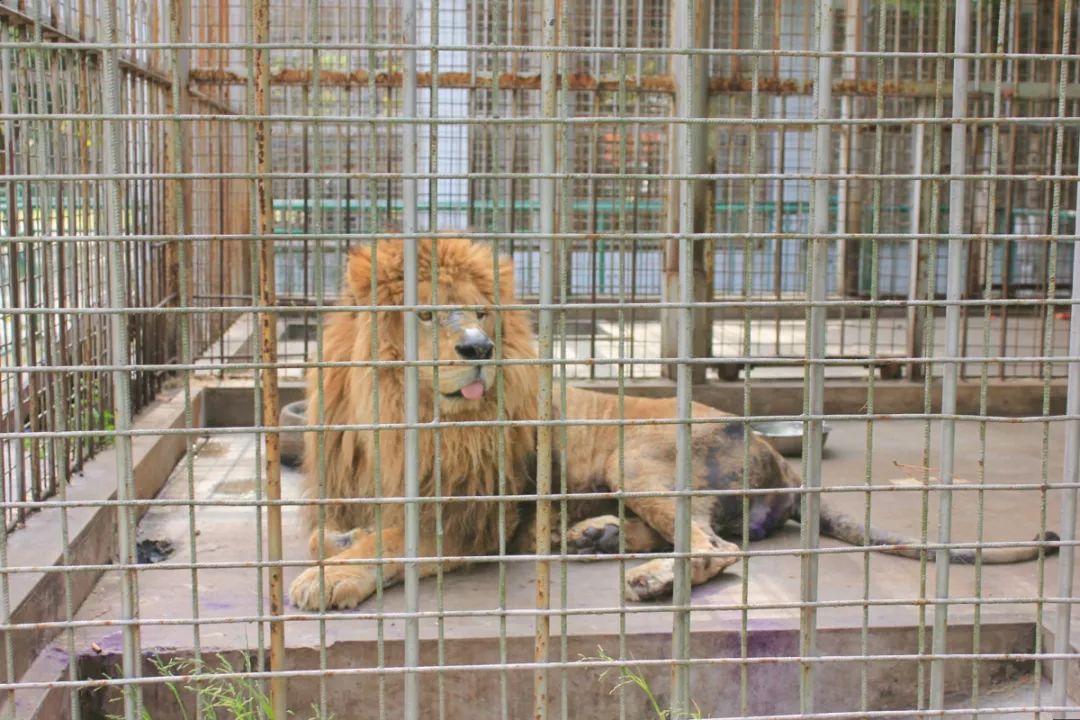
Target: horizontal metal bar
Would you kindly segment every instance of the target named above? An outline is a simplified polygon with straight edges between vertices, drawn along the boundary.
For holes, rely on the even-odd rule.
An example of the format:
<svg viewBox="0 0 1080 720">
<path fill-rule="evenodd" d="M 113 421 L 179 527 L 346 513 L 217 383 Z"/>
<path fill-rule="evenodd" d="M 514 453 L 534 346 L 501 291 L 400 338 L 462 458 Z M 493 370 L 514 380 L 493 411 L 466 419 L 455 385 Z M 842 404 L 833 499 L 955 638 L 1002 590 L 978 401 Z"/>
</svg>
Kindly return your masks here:
<svg viewBox="0 0 1080 720">
<path fill-rule="evenodd" d="M 403 666 L 363 667 L 342 667 L 329 669 L 194 673 L 183 675 L 160 675 L 132 678 L 106 678 L 75 681 L 33 681 L 21 683 L 0 683 L 0 690 L 50 688 L 62 689 L 99 688 L 136 684 L 145 686 L 154 684 L 216 682 L 241 679 L 304 678 L 315 679 L 324 674 L 339 677 L 381 675 L 399 675 L 407 673 L 437 674 L 447 672 L 488 672 L 504 670 L 529 671 L 540 668 L 581 670 L 626 667 L 627 660 L 612 660 L 560 661 L 554 660 L 546 663 L 522 662 Z M 987 661 L 1018 662 L 1059 659 L 1076 659 L 1078 654 L 1028 653 L 980 653 L 935 654 L 918 654 L 819 655 L 811 657 L 790 656 L 689 658 L 684 660 L 636 658 L 629 663 L 635 666 L 668 668 L 676 664 L 700 667 L 739 665 L 779 665 L 797 663 L 831 664 L 877 662 L 922 662 L 935 659 L 947 661 Z M 921 715 L 924 711 L 897 710 L 787 715 L 745 716 L 744 720 L 810 720 L 814 718 L 907 717 Z M 1017 709 L 1048 712 L 1070 709 L 1044 705 L 1039 707 L 1023 706 Z M 947 709 L 933 712 L 927 716 L 971 714 L 970 708 L 958 711 Z M 995 708 L 994 712 L 1007 712 L 1013 708 Z"/>
<path fill-rule="evenodd" d="M 671 56 L 758 57 L 832 58 L 903 59 L 958 59 L 1049 61 L 1063 62 L 1075 61 L 1075 55 L 1062 53 L 976 52 L 961 53 L 929 50 L 912 51 L 890 50 L 833 50 L 829 51 L 774 48 L 685 48 L 593 45 L 586 46 L 564 45 L 555 46 L 523 44 L 397 43 L 371 43 L 359 41 L 321 40 L 317 42 L 275 41 L 261 43 L 240 41 L 220 42 L 118 42 L 112 43 L 83 41 L 60 44 L 49 42 L 0 42 L 0 49 L 79 50 L 162 50 L 166 49 L 201 50 L 366 50 L 401 52 L 413 50 L 462 51 L 480 54 L 549 52 L 568 55 L 579 54 L 632 56 L 637 55 Z"/>
<path fill-rule="evenodd" d="M 190 243 L 227 241 L 232 242 L 259 240 L 262 236 L 242 233 L 220 234 L 173 234 L 141 233 L 129 235 L 36 234 L 0 236 L 0 245 L 25 243 L 29 240 L 60 244 L 91 243 L 112 240 L 121 240 L 132 243 L 162 243 L 176 241 Z M 875 234 L 849 232 L 827 234 L 828 239 L 861 241 L 906 241 L 918 239 L 958 239 L 983 242 L 1076 242 L 1074 235 L 1037 233 L 982 234 L 937 232 L 884 232 Z M 505 234 L 463 230 L 451 233 L 444 232 L 407 234 L 389 231 L 379 232 L 278 234 L 277 238 L 284 243 L 294 242 L 369 243 L 373 240 L 402 239 L 413 237 L 428 239 L 452 238 L 485 241 L 505 239 Z M 593 243 L 602 240 L 626 240 L 630 242 L 674 240 L 678 238 L 674 233 L 650 232 L 607 233 L 603 232 L 548 234 L 515 230 L 515 239 L 520 242 L 539 241 L 552 239 Z M 811 232 L 711 232 L 695 233 L 688 236 L 695 241 L 717 240 L 724 241 L 767 239 L 803 241 L 817 237 Z M 1062 217 L 1075 217 L 1075 211 L 1062 211 Z M 1031 209 L 1030 214 L 1046 215 L 1043 209 Z M 247 300 L 249 295 L 237 295 Z M 1025 210 L 1014 210 L 1014 215 Z"/>
<path fill-rule="evenodd" d="M 658 604 L 546 609 L 534 608 L 516 609 L 493 607 L 470 610 L 434 610 L 409 613 L 398 611 L 381 611 L 369 612 L 352 610 L 346 613 L 293 613 L 282 615 L 283 621 L 339 621 L 353 623 L 364 621 L 391 620 L 409 618 L 431 619 L 513 617 L 531 618 L 539 616 L 560 617 L 621 615 L 647 615 L 671 612 L 681 607 L 668 603 Z M 54 621 L 35 623 L 0 624 L 0 632 L 38 631 L 44 629 L 67 629 L 118 627 L 130 624 L 149 626 L 225 625 L 263 621 L 266 615 L 234 615 L 218 617 L 166 618 L 149 618 L 144 615 L 137 620 L 98 618 L 88 620 Z M 1069 605 L 1080 605 L 1080 598 L 1044 596 L 1016 597 L 984 597 L 920 598 L 916 596 L 909 598 L 838 600 L 819 600 L 813 605 L 820 608 L 936 606 L 986 605 L 990 606 L 1042 602 Z M 682 608 L 700 612 L 722 612 L 746 610 L 796 610 L 808 604 L 800 601 L 778 602 L 756 601 L 752 603 L 718 603 L 696 602 Z"/>
<path fill-rule="evenodd" d="M 412 424 L 404 423 L 382 423 L 299 425 L 289 426 L 287 432 L 354 431 L 421 429 L 427 430 L 448 427 L 473 428 L 522 427 L 615 427 L 676 425 L 682 423 L 701 425 L 743 422 L 834 420 L 951 420 L 1011 424 L 1045 423 L 1080 419 L 1080 415 L 1062 414 L 1050 414 L 1033 416 L 996 416 L 961 414 L 925 413 L 825 414 L 817 415 L 808 413 L 787 415 L 696 417 L 682 421 L 676 418 L 577 419 L 529 420 L 525 419 L 444 421 Z M 31 434 L 35 439 L 58 438 L 140 436 L 169 436 L 206 435 L 208 428 L 158 428 L 153 429 L 53 431 L 37 431 Z M 220 435 L 282 432 L 279 426 L 212 427 L 213 433 Z M 27 432 L 0 432 L 0 440 L 12 440 L 30 437 Z"/>
<path fill-rule="evenodd" d="M 886 174 L 854 173 L 819 175 L 811 173 L 705 173 L 695 176 L 664 173 L 629 173 L 625 174 L 592 172 L 544 173 L 534 172 L 470 172 L 456 173 L 434 172 L 401 173 L 395 172 L 329 172 L 275 171 L 263 173 L 249 172 L 190 173 L 160 172 L 103 174 L 49 174 L 45 173 L 11 174 L 3 176 L 3 182 L 97 182 L 104 180 L 143 181 L 152 180 L 193 180 L 197 179 L 232 180 L 268 179 L 275 180 L 416 180 L 526 180 L 644 180 L 657 181 L 698 179 L 702 181 L 767 180 L 875 180 L 908 181 L 916 179 L 927 181 L 949 179 L 947 174 L 910 175 L 901 173 Z M 993 176 L 996 181 L 1012 180 L 1030 182 L 1079 181 L 1080 175 L 1017 174 Z M 970 174 L 953 178 L 965 181 L 985 180 L 987 175 Z M 1062 240 L 1070 239 L 1068 235 L 1062 235 Z M 1076 124 L 1080 127 L 1080 116 Z"/>
<path fill-rule="evenodd" d="M 241 305 L 161 307 L 93 308 L 35 307 L 1 308 L 0 313 L 7 315 L 122 315 L 231 314 L 248 315 L 254 312 L 293 315 L 304 313 L 402 312 L 412 310 L 469 310 L 534 311 L 548 309 L 561 311 L 683 308 L 685 303 L 655 300 L 638 302 L 583 302 L 547 305 L 533 302 L 505 303 L 494 305 L 418 305 L 412 307 L 401 305 L 277 305 L 273 306 Z M 935 308 L 952 305 L 975 307 L 1067 307 L 1072 305 L 1070 298 L 1025 298 L 938 300 L 886 299 L 872 300 L 859 298 L 824 300 L 795 299 L 785 300 L 746 300 L 734 298 L 716 301 L 692 303 L 692 307 L 717 309 L 807 307 L 901 308 L 925 306 Z"/>
<path fill-rule="evenodd" d="M 845 494 L 920 493 L 937 490 L 981 492 L 994 490 L 1035 491 L 1069 489 L 1070 485 L 1062 483 L 984 483 L 956 486 L 918 482 L 912 485 L 837 485 L 824 487 L 752 488 L 633 491 L 544 493 L 455 496 L 405 498 L 401 496 L 385 495 L 374 497 L 280 499 L 215 499 L 211 500 L 155 498 L 151 499 L 74 501 L 70 500 L 8 501 L 0 502 L 1 509 L 47 509 L 127 506 L 148 508 L 155 507 L 310 507 L 327 506 L 419 504 L 445 504 L 481 502 L 502 503 L 532 502 L 538 500 L 619 500 L 647 498 L 694 497 L 743 497 L 779 495 L 828 495 Z"/>
<path fill-rule="evenodd" d="M 375 566 L 389 564 L 411 564 L 433 561 L 479 564 L 493 564 L 509 562 L 532 563 L 539 561 L 559 560 L 572 563 L 587 563 L 602 560 L 638 560 L 729 557 L 740 558 L 849 554 L 863 555 L 901 549 L 925 550 L 929 554 L 941 550 L 977 550 L 1023 548 L 1048 548 L 1075 547 L 1080 544 L 1079 539 L 1070 541 L 1060 540 L 993 541 L 973 542 L 880 544 L 863 546 L 846 545 L 808 549 L 800 547 L 767 549 L 692 551 L 685 552 L 661 551 L 592 554 L 532 553 L 510 554 L 415 556 L 386 556 L 375 558 L 346 558 L 335 556 L 320 560 L 318 564 L 326 567 Z M 17 575 L 31 573 L 63 574 L 78 571 L 108 572 L 112 571 L 217 569 L 224 570 L 283 568 L 292 567 L 305 568 L 313 566 L 310 559 L 291 560 L 171 562 L 149 565 L 136 563 L 45 565 L 11 565 L 0 568 L 0 575 Z M 404 500 L 399 504 L 408 504 L 412 500 Z"/>
<path fill-rule="evenodd" d="M 311 125 L 368 126 L 374 124 L 382 126 L 514 126 L 535 127 L 543 125 L 554 126 L 638 125 L 805 128 L 828 126 L 850 127 L 863 126 L 870 127 L 951 126 L 958 123 L 968 126 L 1074 127 L 1080 124 L 1080 117 L 1032 116 L 995 117 L 991 116 L 966 116 L 958 118 L 908 117 L 829 118 L 815 119 L 797 118 L 685 117 L 669 115 L 639 116 L 580 115 L 566 118 L 552 118 L 540 115 L 518 115 L 511 117 L 441 117 L 366 115 L 327 115 L 313 116 L 284 113 L 256 114 L 233 113 L 229 114 L 123 113 L 0 113 L 0 120 L 52 122 L 113 120 L 139 122 L 201 122 L 242 123 L 265 122 Z M 374 173 L 356 172 L 347 175 L 357 177 L 454 178 L 460 175 L 451 173 L 410 173 L 406 172 Z M 661 177 L 671 179 L 710 179 L 715 174 L 685 175 L 661 173 Z M 841 174 L 816 174 L 811 177 L 875 177 L 879 176 L 848 172 Z M 512 173 L 476 173 L 461 177 L 498 178 Z M 922 174 L 911 176 L 897 173 L 895 177 L 948 178 L 953 175 Z M 567 175 L 559 173 L 535 173 L 537 177 L 558 179 Z M 636 178 L 640 173 L 611 174 L 616 177 Z M 218 172 L 208 176 L 230 178 L 234 173 Z M 998 173 L 992 177 L 999 180 L 1011 179 L 1011 175 Z M 320 177 L 336 175 L 321 171 L 310 175 Z M 801 173 L 779 174 L 784 177 L 801 178 Z M 155 173 L 152 177 L 172 177 L 164 173 Z M 265 173 L 258 176 L 276 176 L 280 173 Z M 250 177 L 255 173 L 244 173 L 241 177 Z M 957 175 L 958 179 L 967 179 L 967 175 Z M 593 178 L 596 174 L 581 174 Z"/>
<path fill-rule="evenodd" d="M 798 355 L 722 356 L 681 359 L 645 356 L 618 358 L 532 358 L 479 361 L 453 360 L 284 361 L 274 362 L 135 363 L 127 365 L 98 364 L 90 365 L 21 365 L 0 366 L 0 374 L 51 374 L 65 372 L 146 371 L 205 371 L 271 369 L 295 370 L 338 368 L 482 367 L 534 366 L 545 367 L 587 366 L 591 367 L 669 365 L 678 363 L 701 366 L 752 364 L 756 366 L 790 366 L 793 362 L 803 366 L 848 367 L 905 364 L 925 365 L 986 364 L 1012 365 L 1049 362 L 1058 363 L 1080 362 L 1080 357 L 1065 354 L 1041 355 L 952 356 L 928 357 L 897 355 L 856 356 L 849 352 L 846 356 L 813 358 Z"/>
</svg>

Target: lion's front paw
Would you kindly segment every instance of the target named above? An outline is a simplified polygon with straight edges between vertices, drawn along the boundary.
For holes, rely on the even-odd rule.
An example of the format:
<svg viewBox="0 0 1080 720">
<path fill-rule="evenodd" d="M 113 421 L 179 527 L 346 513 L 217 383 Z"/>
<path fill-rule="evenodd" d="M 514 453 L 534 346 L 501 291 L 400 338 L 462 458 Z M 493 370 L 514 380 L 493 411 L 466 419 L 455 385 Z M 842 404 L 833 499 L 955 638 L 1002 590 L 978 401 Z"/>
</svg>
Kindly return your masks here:
<svg viewBox="0 0 1080 720">
<path fill-rule="evenodd" d="M 608 554 L 617 553 L 619 549 L 620 527 L 619 519 L 611 514 L 588 519 L 577 523 L 567 531 L 566 540 L 566 548 L 568 553 L 575 554 Z"/>
<path fill-rule="evenodd" d="M 640 601 L 656 599 L 670 596 L 673 590 L 674 574 L 674 560 L 670 558 L 663 558 L 649 561 L 627 571 L 624 592 L 625 599 L 629 601 Z"/>
<path fill-rule="evenodd" d="M 325 605 L 326 609 L 347 609 L 356 607 L 375 592 L 376 584 L 375 572 L 365 567 L 327 567 L 324 569 Z M 315 567 L 304 571 L 291 584 L 289 592 L 291 602 L 301 610 L 320 610 L 320 587 L 319 568 Z"/>
</svg>

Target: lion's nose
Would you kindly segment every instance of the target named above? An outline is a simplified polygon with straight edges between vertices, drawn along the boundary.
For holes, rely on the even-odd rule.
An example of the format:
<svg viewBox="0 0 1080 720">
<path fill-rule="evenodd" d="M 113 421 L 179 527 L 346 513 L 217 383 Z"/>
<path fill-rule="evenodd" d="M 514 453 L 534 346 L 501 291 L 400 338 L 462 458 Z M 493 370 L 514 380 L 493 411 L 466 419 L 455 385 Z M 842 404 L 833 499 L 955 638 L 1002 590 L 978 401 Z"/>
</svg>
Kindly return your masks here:
<svg viewBox="0 0 1080 720">
<path fill-rule="evenodd" d="M 462 358 L 468 360 L 486 360 L 491 358 L 493 354 L 494 346 L 486 334 L 479 330 L 471 328 L 465 331 L 464 336 L 461 342 L 455 346 L 455 349 Z"/>
</svg>

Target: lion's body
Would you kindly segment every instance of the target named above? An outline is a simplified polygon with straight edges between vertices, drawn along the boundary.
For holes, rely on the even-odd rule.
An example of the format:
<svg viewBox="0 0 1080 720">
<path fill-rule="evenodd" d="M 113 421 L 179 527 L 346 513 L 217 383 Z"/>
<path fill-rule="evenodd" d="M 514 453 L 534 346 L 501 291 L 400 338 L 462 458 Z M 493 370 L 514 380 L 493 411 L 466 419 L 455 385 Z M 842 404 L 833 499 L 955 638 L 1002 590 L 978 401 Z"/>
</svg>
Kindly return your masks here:
<svg viewBox="0 0 1080 720">
<path fill-rule="evenodd" d="M 491 497 L 501 494 L 519 496 L 532 492 L 537 464 L 535 425 L 511 423 L 537 420 L 538 370 L 536 359 L 535 338 L 523 312 L 498 310 L 499 323 L 487 311 L 453 311 L 429 316 L 419 343 L 421 361 L 439 360 L 437 373 L 429 362 L 418 367 L 419 423 L 435 420 L 437 395 L 440 422 L 506 421 L 510 426 L 453 426 L 418 431 L 418 473 L 421 497 L 442 496 L 442 557 L 461 558 L 496 553 L 502 542 L 528 545 L 535 531 L 525 519 L 528 503 L 499 502 Z M 574 553 L 612 553 L 621 547 L 631 552 L 655 552 L 670 548 L 675 536 L 676 502 L 661 492 L 674 488 L 676 473 L 676 425 L 669 423 L 623 425 L 621 447 L 618 425 L 570 425 L 554 433 L 558 450 L 565 454 L 566 477 L 554 479 L 568 493 L 569 531 L 561 541 Z M 705 582 L 739 559 L 739 546 L 721 538 L 741 539 L 745 517 L 750 540 L 762 538 L 799 516 L 799 496 L 800 476 L 772 447 L 718 410 L 694 403 L 691 431 L 691 488 L 726 492 L 696 495 L 691 502 L 691 582 Z M 308 497 L 363 499 L 388 498 L 389 502 L 355 502 L 325 505 L 321 534 L 317 506 L 307 508 L 313 558 L 373 558 L 380 544 L 383 557 L 400 558 L 404 553 L 404 504 L 392 500 L 404 496 L 405 431 L 400 429 L 357 429 L 307 433 L 304 454 Z M 403 312 L 389 309 L 383 312 L 332 312 L 325 323 L 323 360 L 358 364 L 311 371 L 308 384 L 308 420 L 311 425 L 402 424 L 405 419 L 405 369 L 398 364 L 373 370 L 369 362 L 403 360 Z M 489 250 L 465 240 L 447 239 L 437 242 L 437 284 L 431 283 L 431 241 L 419 242 L 419 297 L 422 303 L 476 307 L 514 303 L 511 265 L 494 261 Z M 347 304 L 403 305 L 402 242 L 380 241 L 374 260 L 369 247 L 351 253 L 345 297 Z M 290 597 L 301 608 L 353 607 L 374 592 L 377 575 L 371 565 L 330 565 L 305 571 L 291 586 Z M 871 529 L 822 506 L 821 533 L 855 544 L 867 543 L 906 557 L 919 557 L 907 538 Z M 656 598 L 671 593 L 675 562 L 669 557 L 651 560 L 628 571 L 626 594 L 631 599 Z M 620 410 L 616 396 L 567 388 L 565 420 L 619 420 Z M 677 415 L 675 400 L 625 397 L 620 415 L 627 420 L 670 419 Z M 435 503 L 421 503 L 420 556 L 435 557 Z M 477 341 L 490 357 L 488 336 L 501 338 L 503 364 L 500 384 L 493 365 L 460 360 L 475 357 Z M 984 550 L 983 562 L 1016 562 L 1037 556 L 1038 547 Z M 572 498 L 575 494 L 611 492 L 625 490 L 625 523 L 613 515 L 617 506 L 611 498 Z M 383 582 L 400 579 L 404 565 L 395 561 L 383 565 Z M 951 550 L 952 562 L 971 562 L 972 551 Z M 376 507 L 381 508 L 381 535 L 376 536 Z M 557 454 L 547 459 L 556 473 L 561 460 Z M 421 573 L 433 572 L 434 561 L 420 564 Z M 746 495 L 735 492 L 745 487 L 766 491 Z M 445 569 L 462 563 L 457 559 L 441 562 Z"/>
</svg>

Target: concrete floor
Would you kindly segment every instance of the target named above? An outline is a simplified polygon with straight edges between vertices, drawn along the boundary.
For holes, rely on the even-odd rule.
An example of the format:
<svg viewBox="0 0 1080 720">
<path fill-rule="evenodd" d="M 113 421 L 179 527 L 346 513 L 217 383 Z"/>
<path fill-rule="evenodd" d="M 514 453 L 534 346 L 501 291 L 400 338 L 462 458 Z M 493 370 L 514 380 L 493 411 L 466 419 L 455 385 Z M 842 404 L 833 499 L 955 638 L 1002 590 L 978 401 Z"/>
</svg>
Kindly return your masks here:
<svg viewBox="0 0 1080 720">
<path fill-rule="evenodd" d="M 199 569 L 195 593 L 191 570 L 172 567 L 192 560 L 186 509 L 155 506 L 140 523 L 139 538 L 169 539 L 178 550 L 169 560 L 138 572 L 143 648 L 190 654 L 194 636 L 190 624 L 155 625 L 153 621 L 190 619 L 197 604 L 199 618 L 224 620 L 202 625 L 199 640 L 204 652 L 255 650 L 260 640 L 255 622 L 225 622 L 226 618 L 258 614 L 260 577 L 254 569 Z M 871 654 L 918 652 L 920 562 L 875 554 L 841 553 L 820 556 L 819 596 L 822 601 L 857 601 L 864 597 L 897 604 L 867 608 L 856 605 L 817 610 L 820 653 L 860 657 L 864 643 Z M 766 606 L 800 600 L 800 559 L 795 553 L 758 558 L 694 590 L 692 653 L 697 658 L 739 658 L 741 612 L 706 607 L 738 603 L 744 591 L 753 609 L 747 613 L 748 655 L 761 658 L 799 656 L 799 610 Z M 505 622 L 505 655 L 512 663 L 532 660 L 534 566 L 514 559 L 505 563 L 506 608 L 519 613 L 500 616 L 498 563 L 484 561 L 445 577 L 443 606 L 448 610 L 488 611 L 479 616 L 447 618 L 441 626 L 446 665 L 500 662 L 499 634 Z M 669 658 L 672 613 L 632 603 L 630 613 L 620 616 L 619 562 L 567 563 L 565 605 L 577 613 L 566 617 L 566 661 L 618 653 L 620 627 L 625 624 L 627 650 L 636 660 Z M 1056 594 L 1058 561 L 1049 557 L 1041 571 L 1037 563 L 982 568 L 980 591 L 974 567 L 953 566 L 950 577 L 952 598 L 981 597 L 1000 601 L 982 606 L 980 637 L 982 652 L 1031 652 L 1036 648 L 1036 606 L 1030 598 Z M 920 492 L 903 492 L 915 483 L 893 464 L 921 465 L 924 427 L 921 422 L 897 421 L 876 423 L 869 466 L 875 488 L 871 514 L 875 525 L 918 536 L 923 515 Z M 734 664 L 700 665 L 693 670 L 694 696 L 706 715 L 739 715 L 743 678 L 749 713 L 797 712 L 800 665 L 790 662 L 750 664 L 745 679 Z M 913 661 L 860 661 L 823 664 L 818 674 L 818 711 L 858 710 L 863 670 L 872 709 L 915 708 L 919 666 Z M 221 435 L 202 440 L 192 461 L 191 481 L 198 499 L 251 500 L 255 490 L 255 437 L 250 435 Z M 242 505 L 195 509 L 196 556 L 199 563 L 255 561 L 257 511 Z M 1044 508 L 1050 529 L 1060 524 L 1059 492 L 1034 489 L 986 492 L 983 528 L 986 540 L 1028 540 L 1036 534 Z M 1038 484 L 1041 474 L 1042 426 L 1010 423 L 987 426 L 986 482 Z M 379 624 L 369 617 L 341 611 L 325 620 L 328 668 L 375 667 Z M 553 711 L 558 718 L 563 681 L 574 717 L 610 717 L 617 704 L 610 679 L 596 669 L 576 667 L 565 673 L 552 669 Z M 836 422 L 825 452 L 826 486 L 863 483 L 867 472 L 865 422 Z M 501 699 L 499 671 L 447 671 L 443 688 L 448 717 L 475 717 L 476 702 L 490 703 L 495 716 Z M 342 718 L 377 716 L 378 687 L 371 675 L 330 678 L 331 708 Z M 980 664 L 980 687 L 1000 697 L 1023 698 L 1031 694 L 1031 663 L 987 661 Z M 113 627 L 80 628 L 77 643 L 88 672 L 106 668 L 120 650 L 121 632 Z M 290 621 L 285 629 L 291 667 L 318 668 L 321 627 L 316 621 Z M 956 432 L 958 486 L 972 488 L 979 471 L 978 426 L 963 423 Z M 81 620 L 116 617 L 120 575 L 110 571 L 78 613 Z M 954 495 L 953 532 L 957 542 L 976 539 L 979 494 L 965 490 Z M 949 652 L 971 652 L 974 605 L 960 604 L 949 609 Z M 531 711 L 531 671 L 506 671 L 510 717 L 524 717 Z M 404 626 L 398 618 L 382 622 L 386 665 L 399 665 Z M 297 530 L 295 508 L 284 509 L 285 557 L 304 560 L 305 546 Z M 1048 477 L 1052 483 L 1061 479 L 1063 428 L 1057 423 L 1049 429 Z M 970 697 L 971 663 L 948 662 L 947 691 Z M 440 628 L 433 619 L 421 622 L 422 664 L 436 664 Z M 290 680 L 291 705 L 304 710 L 319 695 L 316 681 Z M 800 530 L 792 523 L 776 536 L 756 544 L 754 549 L 796 549 Z M 861 517 L 864 493 L 831 494 L 826 502 Z M 161 497 L 187 498 L 189 477 L 182 461 Z M 388 718 L 400 709 L 400 677 L 389 676 L 383 689 Z M 433 675 L 422 675 L 424 706 L 433 710 L 438 689 Z M 647 717 L 642 698 L 624 689 L 629 718 Z M 435 579 L 421 581 L 422 609 L 436 609 Z M 402 588 L 387 589 L 383 605 L 388 612 L 403 610 Z M 296 498 L 300 479 L 294 470 L 283 471 L 284 496 Z M 561 658 L 561 619 L 552 618 L 552 660 Z M 667 673 L 660 667 L 645 672 L 661 696 L 667 687 Z M 563 567 L 554 564 L 553 607 L 561 605 Z M 930 537 L 936 536 L 937 498 L 931 492 L 928 510 Z M 937 424 L 930 429 L 931 467 L 936 467 Z M 927 566 L 925 594 L 934 594 L 934 565 Z M 374 599 L 361 607 L 361 614 L 376 611 Z M 1044 623 L 1052 626 L 1053 608 L 1045 608 Z M 286 586 L 301 569 L 287 569 Z M 824 548 L 841 544 L 823 538 Z"/>
</svg>

